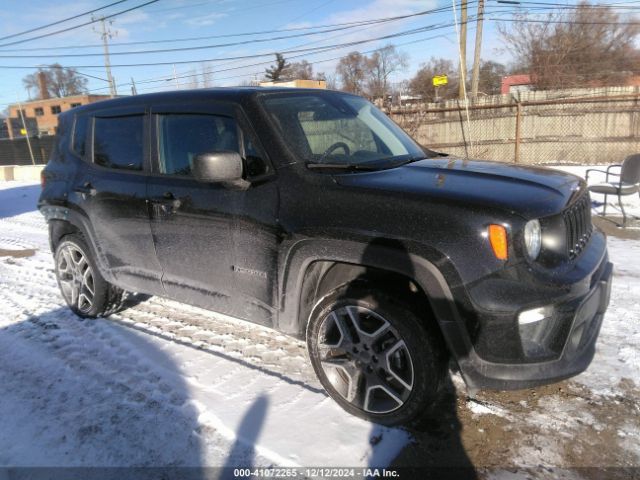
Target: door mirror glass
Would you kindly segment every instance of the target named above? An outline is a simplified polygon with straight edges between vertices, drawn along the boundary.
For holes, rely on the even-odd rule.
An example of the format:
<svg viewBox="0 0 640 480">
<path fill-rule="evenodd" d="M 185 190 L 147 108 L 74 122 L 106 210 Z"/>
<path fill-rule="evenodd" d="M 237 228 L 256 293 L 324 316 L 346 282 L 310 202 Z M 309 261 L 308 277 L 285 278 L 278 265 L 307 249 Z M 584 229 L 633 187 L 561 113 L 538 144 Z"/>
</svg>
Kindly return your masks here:
<svg viewBox="0 0 640 480">
<path fill-rule="evenodd" d="M 192 167 L 192 172 L 195 179 L 201 182 L 212 183 L 218 183 L 237 184 L 243 182 L 242 176 L 243 172 L 243 164 L 242 159 L 239 153 L 234 151 L 215 151 L 196 155 Z"/>
</svg>

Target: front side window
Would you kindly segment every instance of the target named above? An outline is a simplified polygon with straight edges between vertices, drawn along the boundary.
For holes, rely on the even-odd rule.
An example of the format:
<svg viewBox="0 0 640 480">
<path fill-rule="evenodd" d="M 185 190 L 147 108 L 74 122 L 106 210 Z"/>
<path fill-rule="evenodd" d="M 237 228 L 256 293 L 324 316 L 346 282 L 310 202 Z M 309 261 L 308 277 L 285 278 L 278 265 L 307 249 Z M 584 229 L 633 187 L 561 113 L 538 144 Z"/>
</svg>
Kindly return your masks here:
<svg viewBox="0 0 640 480">
<path fill-rule="evenodd" d="M 240 154 L 239 135 L 236 121 L 230 117 L 202 114 L 167 114 L 158 116 L 158 148 L 160 173 L 174 175 L 190 175 L 195 157 L 200 154 L 222 151 L 236 151 Z"/>
<path fill-rule="evenodd" d="M 270 171 L 269 166 L 262 151 L 250 137 L 246 134 L 243 135 L 244 143 L 243 141 L 245 168 L 248 177 L 258 177 L 266 174 Z"/>
<path fill-rule="evenodd" d="M 94 163 L 109 168 L 131 170 L 143 170 L 144 115 L 132 115 L 130 116 L 101 118 L 96 117 L 94 121 Z"/>
<path fill-rule="evenodd" d="M 303 95 L 265 95 L 264 105 L 286 141 L 299 158 L 314 163 L 347 164 L 360 164 L 385 160 L 402 161 L 424 157 L 424 151 L 401 129 L 384 114 L 369 102 L 359 97 L 345 95 L 325 94 L 307 94 Z"/>
</svg>

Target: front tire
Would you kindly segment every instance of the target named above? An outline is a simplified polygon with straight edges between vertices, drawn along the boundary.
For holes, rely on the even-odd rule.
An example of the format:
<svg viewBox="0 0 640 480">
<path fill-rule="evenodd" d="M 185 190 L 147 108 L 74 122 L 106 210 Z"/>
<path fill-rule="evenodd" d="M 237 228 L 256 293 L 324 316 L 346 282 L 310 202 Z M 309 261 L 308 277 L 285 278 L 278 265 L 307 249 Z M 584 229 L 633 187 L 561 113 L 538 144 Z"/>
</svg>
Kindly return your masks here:
<svg viewBox="0 0 640 480">
<path fill-rule="evenodd" d="M 397 299 L 376 288 L 355 283 L 338 288 L 322 299 L 312 311 L 307 330 L 307 345 L 314 370 L 327 393 L 346 411 L 359 417 L 384 425 L 404 425 L 418 418 L 436 401 L 446 373 L 446 363 L 440 336 L 419 317 L 417 306 L 408 300 Z"/>
<path fill-rule="evenodd" d="M 91 251 L 81 235 L 77 234 L 73 234 L 63 237 L 57 247 L 54 255 L 56 277 L 63 297 L 70 309 L 79 316 L 85 318 L 92 318 L 109 315 L 121 307 L 125 294 L 123 290 L 107 282 L 99 272 Z"/>
</svg>

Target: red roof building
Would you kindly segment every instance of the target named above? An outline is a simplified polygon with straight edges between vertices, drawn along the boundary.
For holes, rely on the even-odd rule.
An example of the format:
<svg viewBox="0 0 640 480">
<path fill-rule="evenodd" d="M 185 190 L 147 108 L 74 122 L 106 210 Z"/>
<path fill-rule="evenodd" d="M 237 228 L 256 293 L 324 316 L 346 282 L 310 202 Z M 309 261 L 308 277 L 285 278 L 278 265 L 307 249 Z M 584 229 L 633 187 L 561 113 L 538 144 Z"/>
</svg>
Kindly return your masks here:
<svg viewBox="0 0 640 480">
<path fill-rule="evenodd" d="M 514 93 L 520 91 L 529 91 L 533 89 L 533 85 L 531 77 L 529 74 L 520 74 L 518 75 L 510 75 L 502 77 L 501 86 L 501 93 L 504 94 Z"/>
</svg>

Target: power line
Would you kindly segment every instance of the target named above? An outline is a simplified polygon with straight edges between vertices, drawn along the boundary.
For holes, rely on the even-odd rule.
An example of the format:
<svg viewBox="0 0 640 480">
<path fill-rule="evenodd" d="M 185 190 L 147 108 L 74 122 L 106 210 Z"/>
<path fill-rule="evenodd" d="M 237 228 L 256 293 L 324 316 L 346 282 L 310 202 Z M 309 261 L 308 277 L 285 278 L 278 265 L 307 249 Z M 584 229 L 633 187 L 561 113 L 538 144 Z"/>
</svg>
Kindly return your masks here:
<svg viewBox="0 0 640 480">
<path fill-rule="evenodd" d="M 631 26 L 640 26 L 640 21 L 630 22 L 618 22 L 596 21 L 576 21 L 564 20 L 542 19 L 518 18 L 490 18 L 487 20 L 502 22 L 525 23 L 545 23 L 560 24 L 583 25 L 608 25 Z"/>
<path fill-rule="evenodd" d="M 311 13 L 312 13 L 334 2 L 336 0 L 329 0 L 322 3 L 316 7 L 300 15 L 299 15 L 292 19 L 288 20 L 287 24 L 288 23 L 290 23 L 300 19 Z"/>
<path fill-rule="evenodd" d="M 48 28 L 86 15 L 92 14 L 99 11 L 125 2 L 130 0 L 120 0 L 115 2 L 114 2 L 92 10 L 88 11 L 60 20 L 54 22 L 17 33 L 1 37 L 0 36 L 0 40 L 3 40 L 19 36 Z"/>
<path fill-rule="evenodd" d="M 600 8 L 606 9 L 611 7 L 616 8 L 621 8 L 627 5 L 640 3 L 638 0 L 631 0 L 623 2 L 606 3 L 581 5 L 582 4 L 572 5 L 567 5 L 566 3 L 548 2 L 543 2 L 529 1 L 525 0 L 521 1 L 495 0 L 498 3 L 506 3 L 510 6 L 517 5 L 537 5 L 543 7 L 564 7 L 578 9 L 585 8 L 589 9 Z"/>
<path fill-rule="evenodd" d="M 285 39 L 289 39 L 347 30 L 361 25 L 340 27 L 315 32 L 301 33 L 290 35 L 269 38 L 245 40 L 237 42 L 199 46 L 187 47 L 181 47 L 166 49 L 132 51 L 118 52 L 110 52 L 111 56 L 131 55 L 167 53 L 202 50 L 235 46 L 276 41 Z M 102 53 L 85 53 L 81 54 L 56 54 L 55 58 L 74 58 L 102 56 Z M 50 58 L 52 54 L 44 54 L 42 55 L 0 55 L 0 58 Z"/>
<path fill-rule="evenodd" d="M 188 4 L 172 7 L 168 7 L 157 9 L 150 10 L 150 12 L 157 12 L 172 11 L 185 9 L 192 8 L 209 4 L 212 2 L 208 1 L 204 1 L 198 3 L 192 4 Z"/>
<path fill-rule="evenodd" d="M 92 19 L 91 21 L 87 22 L 63 29 L 48 33 L 8 43 L 2 44 L 1 43 L 0 47 L 4 47 L 23 43 L 31 41 L 38 39 L 44 38 L 74 30 L 85 26 L 90 25 L 98 21 L 98 19 Z M 147 2 L 137 6 L 124 10 L 103 17 L 101 18 L 107 19 L 115 17 L 138 9 L 151 4 L 158 2 L 160 0 L 149 0 Z"/>
<path fill-rule="evenodd" d="M 371 42 L 390 39 L 449 27 L 452 24 L 435 24 L 430 26 L 421 27 L 392 34 L 356 41 L 346 43 L 336 44 L 324 47 L 317 47 L 298 49 L 282 50 L 278 52 L 284 54 L 293 53 L 312 52 L 315 50 L 321 50 L 325 48 L 332 49 L 358 45 Z M 265 53 L 257 54 L 194 60 L 155 62 L 150 62 L 130 64 L 117 64 L 111 66 L 113 67 L 142 67 L 181 64 L 192 64 L 196 63 L 257 58 L 275 55 L 275 51 Z M 33 69 L 37 66 L 14 66 L 0 65 L 0 69 Z M 66 68 L 98 68 L 100 65 L 73 65 Z M 470 17 L 469 21 L 474 20 Z"/>
<path fill-rule="evenodd" d="M 165 43 L 187 42 L 191 41 L 215 39 L 216 38 L 230 38 L 244 36 L 250 36 L 274 33 L 281 33 L 299 31 L 330 29 L 336 27 L 345 27 L 350 26 L 355 27 L 375 24 L 407 19 L 414 17 L 439 13 L 448 10 L 445 8 L 437 8 L 409 14 L 350 22 L 337 23 L 304 27 L 296 27 L 284 29 L 277 29 L 205 36 L 156 40 L 129 42 L 113 43 L 113 47 L 137 45 L 147 45 Z M 70 49 L 102 47 L 102 44 L 91 44 L 87 45 L 73 45 L 54 47 L 38 47 L 22 49 L 15 49 L 7 50 L 7 52 L 22 51 L 33 51 L 63 49 Z M 323 31 L 308 34 L 310 35 L 325 32 Z M 328 32 L 332 30 L 325 30 Z"/>
<path fill-rule="evenodd" d="M 334 38 L 342 36 L 340 32 L 339 34 L 329 36 L 320 40 L 316 40 L 295 45 L 289 48 L 299 48 L 315 44 L 322 44 Z M 219 68 L 239 63 L 238 59 L 233 61 L 225 62 L 216 66 L 216 71 L 214 72 L 210 70 L 204 70 L 200 73 L 208 74 L 207 75 L 220 72 Z M 368 24 L 363 27 L 361 26 L 349 33 L 353 34 L 359 32 L 368 28 Z M 200 75 L 190 71 L 180 74 L 189 77 Z M 271 64 L 271 60 L 267 61 L 264 61 L 257 64 L 253 64 L 248 66 L 267 65 Z M 224 71 L 234 70 L 236 69 L 247 68 L 247 65 L 237 67 L 224 69 Z M 293 56 L 288 56 L 289 59 L 292 59 L 306 56 L 308 54 L 301 54 Z M 160 81 L 166 81 L 168 76 L 160 77 Z M 314 55 L 322 52 L 316 52 L 315 53 L 311 53 L 308 55 Z M 155 80 L 159 77 L 155 77 L 148 80 Z"/>
<path fill-rule="evenodd" d="M 269 65 L 272 61 L 270 60 L 247 65 L 248 64 L 222 69 L 210 70 L 205 73 L 213 74 L 242 69 L 260 66 Z M 445 36 L 443 33 L 439 35 L 433 36 L 396 44 L 397 47 L 424 42 Z M 173 75 L 160 78 L 143 80 L 137 82 L 138 84 L 161 83 L 173 80 Z M 348 55 L 339 56 L 315 61 L 307 62 L 313 65 L 346 58 Z M 252 73 L 216 78 L 219 80 L 223 80 L 242 77 L 249 77 L 255 75 L 260 72 L 250 72 Z M 201 75 L 201 73 L 190 73 L 177 76 L 178 79 L 194 77 Z M 287 57 L 287 59 L 295 59 L 308 56 L 305 53 Z M 374 53 L 378 49 L 373 49 L 361 52 L 363 54 Z M 314 55 L 325 52 L 330 50 L 325 50 L 312 53 Z M 104 90 L 104 88 L 90 90 L 95 91 Z M 349 48 L 348 44 L 345 48 Z"/>
<path fill-rule="evenodd" d="M 244 65 L 227 69 L 214 71 L 209 73 L 220 73 L 225 71 L 234 70 L 245 68 L 250 68 L 254 66 L 262 66 L 271 63 L 270 61 L 268 62 L 262 62 L 250 65 Z M 216 77 L 217 80 L 225 80 L 237 78 L 251 77 L 260 72 L 250 72 L 252 73 L 241 74 L 223 77 Z M 314 65 L 342 59 L 347 57 L 349 55 L 343 55 L 341 56 L 333 57 L 315 61 L 308 62 L 309 64 Z M 443 35 L 438 35 L 399 44 L 396 46 L 401 46 L 419 43 L 434 39 L 442 36 Z M 142 82 L 138 83 L 161 83 L 169 80 L 164 79 L 162 80 L 157 80 Z M 371 50 L 360 52 L 363 54 L 374 53 L 378 49 L 372 49 Z M 142 88 L 138 90 L 148 90 L 158 88 L 156 85 L 151 87 Z M 303 54 L 287 58 L 291 59 L 298 58 L 305 56 Z M 186 75 L 177 78 L 186 78 L 197 75 L 199 74 L 194 74 L 190 75 Z"/>
</svg>

